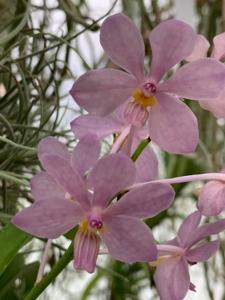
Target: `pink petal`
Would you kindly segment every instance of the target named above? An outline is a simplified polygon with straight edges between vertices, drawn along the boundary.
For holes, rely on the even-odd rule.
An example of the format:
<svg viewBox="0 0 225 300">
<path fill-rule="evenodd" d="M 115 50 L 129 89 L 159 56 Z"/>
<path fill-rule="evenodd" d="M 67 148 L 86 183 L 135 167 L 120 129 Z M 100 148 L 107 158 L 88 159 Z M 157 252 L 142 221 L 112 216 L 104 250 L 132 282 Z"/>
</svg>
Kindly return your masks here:
<svg viewBox="0 0 225 300">
<path fill-rule="evenodd" d="M 129 263 L 141 261 L 146 262 L 155 260 L 157 257 L 157 250 L 152 233 L 151 232 L 147 225 L 146 225 L 138 219 L 126 216 L 113 216 L 112 218 L 104 216 L 106 217 L 103 220 L 105 228 L 100 234 L 103 240 L 106 245 L 111 256 L 116 259 L 125 262 L 129 262 Z"/>
<path fill-rule="evenodd" d="M 191 53 L 195 43 L 196 39 L 196 35 L 192 28 L 187 24 L 181 21 L 177 20 L 171 20 L 160 23 L 150 34 L 150 42 L 152 50 L 152 61 L 149 76 L 153 78 L 157 82 L 161 79 L 164 74 L 171 68 L 185 58 Z"/>
<path fill-rule="evenodd" d="M 225 77 L 225 68 L 223 64 L 213 59 L 209 58 L 204 58 L 187 64 L 181 68 L 171 77 L 160 85 L 158 89 L 160 91 L 172 93 L 182 97 L 194 100 L 205 100 L 218 97 L 221 91 L 224 87 Z"/>
<path fill-rule="evenodd" d="M 213 50 L 211 56 L 213 58 L 218 59 L 216 60 L 221 60 L 225 55 L 225 33 L 221 33 L 214 37 L 213 42 L 214 45 Z"/>
<path fill-rule="evenodd" d="M 181 244 L 181 245 L 185 247 L 188 243 L 189 238 L 193 233 L 198 226 L 200 222 L 201 218 L 201 214 L 199 211 L 195 211 L 195 212 L 189 215 L 182 223 L 179 229 L 178 233 L 178 237 Z"/>
<path fill-rule="evenodd" d="M 190 279 L 189 275 L 187 262 L 183 258 L 179 257 L 168 259 L 164 261 L 157 267 L 154 278 L 156 285 L 156 287 L 160 297 L 160 300 L 182 300 L 188 292 L 190 284 Z"/>
<path fill-rule="evenodd" d="M 95 270 L 97 257 L 99 252 L 100 240 L 99 236 L 97 234 L 84 232 L 80 228 L 76 234 L 76 235 L 74 243 L 74 267 L 79 270 L 85 270 L 90 273 L 93 273 Z"/>
<path fill-rule="evenodd" d="M 134 139 L 136 128 L 134 126 L 130 126 L 130 128 L 124 130 L 128 130 L 129 132 L 125 139 L 120 148 L 121 153 L 122 152 L 129 157 L 132 155 L 131 148 L 132 150 L 132 145 L 134 141 Z"/>
<path fill-rule="evenodd" d="M 42 162 L 42 157 L 47 154 L 48 155 L 50 154 L 57 155 L 63 158 L 68 161 L 70 160 L 70 154 L 67 149 L 65 145 L 57 140 L 56 138 L 50 136 L 45 138 L 44 138 L 39 142 L 38 147 L 38 157 L 41 162 Z"/>
<path fill-rule="evenodd" d="M 60 185 L 49 175 L 45 172 L 40 172 L 40 173 L 36 175 L 31 179 L 31 184 L 30 182 L 32 194 L 35 200 L 38 201 L 52 199 L 64 199 L 66 193 Z"/>
<path fill-rule="evenodd" d="M 113 154 L 106 156 L 99 160 L 97 164 L 93 169 L 90 174 L 89 180 L 93 184 L 94 190 L 94 196 L 92 205 L 101 206 L 106 206 L 113 196 L 114 196 L 119 192 L 123 190 L 130 185 L 134 183 L 136 172 L 135 165 L 128 157 L 121 153 L 116 153 L 118 154 Z"/>
<path fill-rule="evenodd" d="M 202 262 L 208 260 L 211 256 L 215 255 L 216 252 L 219 248 L 219 244 L 220 244 L 219 240 L 215 240 L 207 243 L 203 245 L 190 250 L 189 249 L 186 255 L 187 260 L 191 262 Z"/>
<path fill-rule="evenodd" d="M 84 136 L 80 139 L 80 140 L 76 147 L 75 147 L 71 157 L 71 162 L 72 168 L 76 171 L 82 176 L 84 176 L 87 171 L 94 166 L 98 159 L 100 154 L 101 146 L 99 141 L 96 135 L 92 134 L 88 134 Z"/>
<path fill-rule="evenodd" d="M 75 201 L 78 201 L 83 208 L 86 209 L 89 207 L 89 202 L 86 188 L 84 182 L 79 174 L 79 173 L 72 169 L 72 168 L 69 162 L 68 162 L 62 158 L 56 155 L 47 155 L 43 156 L 42 161 L 44 167 L 51 176 L 55 179 L 58 184 L 62 186 L 65 190 L 67 192 L 73 197 Z"/>
<path fill-rule="evenodd" d="M 203 188 L 199 196 L 198 207 L 202 214 L 206 216 L 215 216 L 221 213 L 225 208 L 225 184 L 221 182 L 217 181 L 211 181 L 206 184 Z"/>
<path fill-rule="evenodd" d="M 189 238 L 188 244 L 189 248 L 193 245 L 205 238 L 211 236 L 209 235 L 214 235 L 218 234 L 225 229 L 225 219 L 217 221 L 216 222 L 204 225 L 196 229 Z"/>
<path fill-rule="evenodd" d="M 110 216 L 115 215 L 125 215 L 139 218 L 143 218 L 152 217 L 158 214 L 162 211 L 168 208 L 171 204 L 173 200 L 175 195 L 174 191 L 169 184 L 155 183 L 149 183 L 141 187 L 137 188 L 131 190 L 122 197 L 118 202 L 107 209 L 106 214 Z"/>
<path fill-rule="evenodd" d="M 204 36 L 199 34 L 197 37 L 196 42 L 194 48 L 192 52 L 185 60 L 191 62 L 201 58 L 207 57 L 207 53 L 210 46 L 209 42 L 208 41 Z"/>
<path fill-rule="evenodd" d="M 188 106 L 178 99 L 168 94 L 161 93 L 157 95 L 158 103 L 154 106 L 150 112 L 149 123 L 149 128 L 150 138 L 164 150 L 173 153 L 181 154 L 194 152 L 195 149 L 198 143 L 198 128 L 197 119 Z"/>
<path fill-rule="evenodd" d="M 87 115 L 81 116 L 75 119 L 70 123 L 71 127 L 72 130 L 76 137 L 80 138 L 86 134 L 89 133 L 93 133 L 97 135 L 100 139 L 109 135 L 115 132 L 120 132 L 122 127 L 125 125 L 122 123 L 113 116 L 111 115 L 104 117 L 89 114 Z"/>
<path fill-rule="evenodd" d="M 135 183 L 141 182 L 150 181 L 158 178 L 158 161 L 156 156 L 154 152 L 150 146 L 147 146 L 142 152 L 141 154 L 135 162 L 137 172 L 136 173 L 136 178 Z M 141 141 L 141 139 L 135 135 L 134 137 L 134 141 L 132 147 L 132 153 L 136 150 L 139 145 Z"/>
<path fill-rule="evenodd" d="M 103 23 L 100 32 L 100 40 L 101 44 L 105 51 L 113 62 L 121 67 L 125 70 L 134 75 L 137 79 L 141 81 L 144 75 L 144 60 L 145 52 L 143 40 L 141 35 L 139 31 L 133 22 L 126 16 L 122 14 L 117 14 L 107 18 Z"/>
<path fill-rule="evenodd" d="M 133 91 L 138 85 L 136 80 L 133 76 L 121 71 L 113 69 L 100 69 L 87 72 L 78 79 L 73 86 L 70 92 L 73 97 L 78 104 L 89 112 L 95 114 L 103 116 L 109 114 L 128 99 L 131 95 Z"/>
<path fill-rule="evenodd" d="M 220 93 L 219 97 L 215 98 L 216 99 L 207 100 L 199 102 L 200 106 L 205 109 L 209 111 L 217 118 L 225 118 L 225 90 L 223 89 L 224 90 Z M 225 89 L 225 85 L 224 83 L 224 87 Z"/>
<path fill-rule="evenodd" d="M 65 233 L 71 229 L 80 222 L 82 217 L 83 213 L 79 205 L 75 202 L 68 200 L 64 200 L 50 199 L 45 201 L 38 201 L 34 203 L 31 207 L 26 208 L 20 212 L 15 215 L 12 220 L 12 223 L 24 231 L 32 235 L 45 238 L 49 238 L 54 239 Z"/>
</svg>

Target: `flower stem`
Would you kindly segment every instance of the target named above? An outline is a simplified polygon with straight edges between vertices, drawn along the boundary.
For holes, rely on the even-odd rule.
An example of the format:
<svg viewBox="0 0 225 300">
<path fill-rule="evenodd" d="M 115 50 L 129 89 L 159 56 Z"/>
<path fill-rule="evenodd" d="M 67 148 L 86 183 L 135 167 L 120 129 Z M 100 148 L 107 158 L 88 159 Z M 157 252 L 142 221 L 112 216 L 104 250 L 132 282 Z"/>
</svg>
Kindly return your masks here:
<svg viewBox="0 0 225 300">
<path fill-rule="evenodd" d="M 150 143 L 151 139 L 149 138 L 142 140 L 135 151 L 134 152 L 131 157 L 132 160 L 134 161 L 138 160 L 137 159 L 143 151 L 148 144 Z"/>
<path fill-rule="evenodd" d="M 213 180 L 220 181 L 224 181 L 225 183 L 225 174 L 223 173 L 204 173 L 206 174 L 202 174 L 190 175 L 178 177 L 163 179 L 149 181 L 147 182 L 139 183 L 132 185 L 129 189 L 135 188 L 146 185 L 146 184 L 151 183 L 164 183 L 173 184 L 189 182 L 197 181 L 201 181 L 205 180 L 209 181 Z"/>
<path fill-rule="evenodd" d="M 42 280 L 44 272 L 44 269 L 47 261 L 48 253 L 50 249 L 52 241 L 51 239 L 48 239 L 46 244 L 45 245 L 44 251 L 42 256 L 40 265 L 37 276 L 36 283 L 36 284 L 40 282 Z"/>
<path fill-rule="evenodd" d="M 110 153 L 110 154 L 115 153 L 119 150 L 122 144 L 128 135 L 130 131 L 130 126 L 129 126 L 125 128 L 118 137 L 112 146 Z"/>
<path fill-rule="evenodd" d="M 73 255 L 73 243 L 71 243 L 71 244 L 64 254 L 58 261 L 49 273 L 38 283 L 33 287 L 29 293 L 25 298 L 25 300 L 32 300 L 37 299 L 40 294 L 44 291 L 47 286 L 53 282 L 53 281 L 58 275 L 69 263 L 72 259 Z"/>
</svg>

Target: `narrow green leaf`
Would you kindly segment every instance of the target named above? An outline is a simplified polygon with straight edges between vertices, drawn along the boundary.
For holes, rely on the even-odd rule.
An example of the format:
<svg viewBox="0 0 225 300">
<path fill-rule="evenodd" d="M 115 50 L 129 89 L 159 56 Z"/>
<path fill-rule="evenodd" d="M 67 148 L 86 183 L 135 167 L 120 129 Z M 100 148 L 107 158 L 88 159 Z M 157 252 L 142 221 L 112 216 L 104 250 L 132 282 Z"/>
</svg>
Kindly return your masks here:
<svg viewBox="0 0 225 300">
<path fill-rule="evenodd" d="M 0 243 L 1 247 L 0 256 L 0 276 L 2 273 L 16 255 L 19 249 L 24 245 L 31 240 L 32 237 L 24 232 L 15 227 L 14 225 L 10 223 L 4 227 L 0 233 Z"/>
</svg>

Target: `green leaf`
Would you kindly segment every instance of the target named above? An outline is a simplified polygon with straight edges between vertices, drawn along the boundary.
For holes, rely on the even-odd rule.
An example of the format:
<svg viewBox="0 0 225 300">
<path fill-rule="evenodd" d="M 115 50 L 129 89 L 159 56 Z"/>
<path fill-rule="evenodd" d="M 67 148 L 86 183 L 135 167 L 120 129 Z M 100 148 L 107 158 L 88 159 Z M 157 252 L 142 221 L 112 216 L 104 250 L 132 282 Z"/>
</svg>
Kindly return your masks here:
<svg viewBox="0 0 225 300">
<path fill-rule="evenodd" d="M 34 285 L 36 278 L 39 266 L 39 262 L 34 262 L 30 264 L 25 265 L 25 260 L 22 254 L 18 254 L 11 262 L 3 273 L 0 277 L 0 299 L 10 299 L 20 300 L 24 299 L 25 295 Z"/>
<path fill-rule="evenodd" d="M 0 253 L 0 275 L 3 273 L 6 268 L 16 255 L 19 249 L 31 240 L 32 237 L 24 232 L 20 230 L 12 224 L 10 223 L 4 227 L 0 233 L 0 245 L 2 245 Z"/>
</svg>

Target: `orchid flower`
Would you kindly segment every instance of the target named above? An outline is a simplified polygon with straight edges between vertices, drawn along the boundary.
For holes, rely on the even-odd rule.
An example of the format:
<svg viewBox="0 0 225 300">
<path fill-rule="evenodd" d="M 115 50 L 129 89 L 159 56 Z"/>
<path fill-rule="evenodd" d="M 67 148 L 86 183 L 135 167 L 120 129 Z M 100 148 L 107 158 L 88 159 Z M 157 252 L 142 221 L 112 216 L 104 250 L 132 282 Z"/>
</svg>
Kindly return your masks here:
<svg viewBox="0 0 225 300">
<path fill-rule="evenodd" d="M 199 195 L 198 204 L 198 208 L 204 216 L 216 216 L 220 214 L 225 208 L 225 181 L 213 180 L 205 184 L 202 189 Z M 221 172 L 221 174 L 225 174 L 225 172 L 224 168 Z"/>
<path fill-rule="evenodd" d="M 179 98 L 182 97 L 194 100 L 207 100 L 218 96 L 225 80 L 225 67 L 214 59 L 204 58 L 188 64 L 179 69 L 175 74 L 168 79 L 162 81 L 163 76 L 174 66 L 190 55 L 196 42 L 197 36 L 190 26 L 181 21 L 173 20 L 162 22 L 151 32 L 149 38 L 152 51 L 152 59 L 150 71 L 146 76 L 144 72 L 144 44 L 140 33 L 136 27 L 129 18 L 121 14 L 116 14 L 106 19 L 101 27 L 100 38 L 101 44 L 112 61 L 127 72 L 114 69 L 102 69 L 89 71 L 77 80 L 72 88 L 71 93 L 76 102 L 90 113 L 103 116 L 108 115 L 125 102 L 129 102 L 124 111 L 124 115 L 131 125 L 142 124 L 147 124 L 149 135 L 152 141 L 159 145 L 165 151 L 177 153 L 188 153 L 193 152 L 198 142 L 198 127 L 196 118 L 192 112 Z"/>
<path fill-rule="evenodd" d="M 89 272 L 94 272 L 99 251 L 101 238 L 107 248 L 109 253 L 113 258 L 130 263 L 138 261 L 151 261 L 157 259 L 157 250 L 151 230 L 140 219 L 151 217 L 168 208 L 174 197 L 174 192 L 169 184 L 149 184 L 144 187 L 131 190 L 123 195 L 117 203 L 110 204 L 111 200 L 121 191 L 125 191 L 135 180 L 136 172 L 135 165 L 128 157 L 121 153 L 113 154 L 104 157 L 97 162 L 88 174 L 85 180 L 81 176 L 84 172 L 83 164 L 76 159 L 79 151 L 75 148 L 70 159 L 64 151 L 58 144 L 53 148 L 54 141 L 45 140 L 38 148 L 41 162 L 48 175 L 47 181 L 35 179 L 31 184 L 33 196 L 37 198 L 34 204 L 18 213 L 13 217 L 12 222 L 21 229 L 35 236 L 51 239 L 57 238 L 79 224 L 79 228 L 76 234 L 74 242 L 74 266 L 78 269 L 84 269 Z M 51 180 L 55 182 L 55 188 L 47 192 L 48 184 Z M 84 153 L 80 153 L 80 158 L 85 163 L 85 159 L 90 162 L 89 158 Z"/>
<path fill-rule="evenodd" d="M 225 118 L 225 82 L 222 88 L 222 91 L 218 97 L 212 97 L 212 99 L 204 101 L 199 101 L 201 107 L 209 111 L 217 118 Z M 189 56 L 185 59 L 188 61 L 194 61 L 201 58 L 207 57 L 207 53 L 210 45 L 206 38 L 204 36 L 200 35 L 199 35 L 197 40 L 193 51 L 190 56 Z M 221 33 L 221 34 L 216 35 L 213 40 L 213 47 L 211 55 L 211 58 L 213 58 L 218 61 L 222 60 L 225 56 L 225 33 Z"/>
<path fill-rule="evenodd" d="M 225 229 L 225 220 L 221 220 L 210 224 L 206 224 L 198 227 L 201 219 L 201 213 L 197 211 L 187 217 L 183 222 L 179 229 L 177 237 L 165 244 L 158 246 L 159 255 L 156 263 L 150 263 L 150 265 L 157 266 L 154 277 L 157 289 L 161 300 L 183 300 L 189 289 L 195 291 L 195 287 L 193 283 L 190 282 L 190 278 L 188 266 L 196 263 L 205 261 L 215 254 L 219 247 L 219 240 L 199 244 L 199 242 L 211 235 L 217 234 Z"/>
<path fill-rule="evenodd" d="M 101 139 L 113 133 L 117 133 L 118 137 L 112 147 L 111 152 L 121 151 L 130 157 L 136 149 L 139 144 L 143 139 L 148 137 L 148 133 L 146 129 L 131 125 L 129 123 L 126 119 L 123 114 L 124 109 L 124 105 L 122 105 L 112 113 L 108 116 L 98 116 L 90 114 L 81 116 L 75 119 L 71 123 L 71 128 L 74 134 L 79 138 L 81 138 L 88 133 L 92 133 L 97 135 L 99 139 Z M 141 182 L 153 180 L 158 178 L 158 161 L 154 152 L 150 146 L 147 146 L 135 162 L 136 168 L 137 169 L 136 176 L 136 182 Z"/>
</svg>

